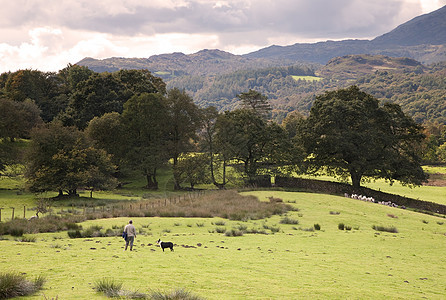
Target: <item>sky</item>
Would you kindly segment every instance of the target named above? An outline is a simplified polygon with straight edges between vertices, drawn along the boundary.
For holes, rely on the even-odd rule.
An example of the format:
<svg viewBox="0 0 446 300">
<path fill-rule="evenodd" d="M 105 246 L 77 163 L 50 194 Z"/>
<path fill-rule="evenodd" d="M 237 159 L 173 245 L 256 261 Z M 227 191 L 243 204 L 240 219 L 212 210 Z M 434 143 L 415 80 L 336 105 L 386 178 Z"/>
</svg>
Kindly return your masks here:
<svg viewBox="0 0 446 300">
<path fill-rule="evenodd" d="M 350 39 L 370 39 L 388 32 L 403 23 L 419 15 L 431 12 L 446 5 L 446 0 L 222 0 L 218 1 L 196 0 L 0 0 L 0 72 L 15 71 L 19 69 L 35 69 L 43 71 L 57 71 L 86 57 L 101 59 L 112 57 L 132 57 L 147 58 L 152 55 L 179 52 L 189 54 L 205 49 L 218 49 L 237 54 L 245 54 L 272 45 L 284 46 L 299 43 L 312 43 L 320 41 Z"/>
</svg>

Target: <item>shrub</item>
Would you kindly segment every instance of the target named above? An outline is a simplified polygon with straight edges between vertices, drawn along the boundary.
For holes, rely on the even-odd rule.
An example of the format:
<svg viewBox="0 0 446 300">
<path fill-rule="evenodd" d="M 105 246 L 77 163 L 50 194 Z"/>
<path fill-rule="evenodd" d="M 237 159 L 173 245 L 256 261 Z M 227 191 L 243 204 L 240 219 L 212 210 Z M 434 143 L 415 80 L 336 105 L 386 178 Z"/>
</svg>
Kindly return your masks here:
<svg viewBox="0 0 446 300">
<path fill-rule="evenodd" d="M 344 230 L 345 229 L 345 225 L 343 223 L 339 223 L 338 225 L 338 229 L 340 230 Z"/>
<path fill-rule="evenodd" d="M 73 222 L 65 222 L 65 226 L 67 230 L 78 230 L 82 229 L 82 226 L 77 224 Z"/>
<path fill-rule="evenodd" d="M 282 218 L 279 222 L 279 223 L 284 224 L 299 224 L 299 221 L 298 220 L 287 217 Z"/>
<path fill-rule="evenodd" d="M 16 273 L 2 273 L 0 276 L 0 299 L 4 299 L 17 297 L 30 295 L 34 293 L 42 288 L 45 281 L 45 278 L 41 276 L 36 277 L 36 278 L 33 282 L 26 280 L 24 276 Z"/>
<path fill-rule="evenodd" d="M 299 226 L 299 230 L 310 232 L 314 232 L 315 228 L 314 230 L 314 227 L 304 228 L 300 228 Z"/>
<path fill-rule="evenodd" d="M 215 231 L 218 233 L 225 233 L 226 232 L 226 228 L 224 227 L 216 227 Z"/>
<path fill-rule="evenodd" d="M 330 211 L 330 215 L 339 215 L 340 213 L 341 212 L 335 211 Z"/>
<path fill-rule="evenodd" d="M 243 224 L 239 224 L 235 227 L 239 230 L 242 231 L 246 231 L 247 229 L 247 225 Z"/>
<path fill-rule="evenodd" d="M 316 223 L 317 224 L 314 224 L 315 231 L 316 230 L 320 230 L 321 228 L 321 226 L 320 225 Z"/>
<path fill-rule="evenodd" d="M 353 228 L 350 226 L 345 226 L 345 230 L 347 231 L 349 231 Z"/>
<path fill-rule="evenodd" d="M 216 221 L 214 224 L 218 226 L 223 226 L 227 223 L 224 221 Z"/>
<path fill-rule="evenodd" d="M 394 226 L 389 227 L 373 225 L 372 228 L 377 231 L 380 231 L 394 233 L 398 233 L 397 227 L 396 229 Z"/>
<path fill-rule="evenodd" d="M 34 237 L 23 237 L 19 239 L 17 239 L 17 241 L 22 242 L 36 242 L 36 238 Z"/>
<path fill-rule="evenodd" d="M 12 236 L 19 237 L 23 236 L 24 232 L 25 232 L 24 228 L 22 228 L 14 227 L 9 230 L 9 234 Z"/>
<path fill-rule="evenodd" d="M 196 226 L 199 227 L 204 227 L 204 223 L 196 223 Z"/>
<path fill-rule="evenodd" d="M 165 292 L 155 291 L 151 293 L 150 298 L 154 300 L 199 300 L 204 299 L 196 295 L 194 295 L 187 291 L 183 289 L 176 289 L 174 290 L 169 292 Z"/>
<path fill-rule="evenodd" d="M 109 278 L 103 278 L 95 282 L 95 286 L 94 287 L 98 292 L 102 292 L 103 293 L 108 297 L 120 297 L 120 294 L 122 286 L 122 282 L 117 282 L 113 279 Z"/>
<path fill-rule="evenodd" d="M 229 230 L 231 231 L 227 231 L 226 230 L 225 235 L 229 237 L 243 236 L 243 232 L 239 230 L 232 228 L 234 229 Z"/>
<path fill-rule="evenodd" d="M 70 230 L 72 231 L 68 231 L 68 236 L 71 238 L 82 238 L 82 235 L 80 231 L 78 230 Z"/>
</svg>

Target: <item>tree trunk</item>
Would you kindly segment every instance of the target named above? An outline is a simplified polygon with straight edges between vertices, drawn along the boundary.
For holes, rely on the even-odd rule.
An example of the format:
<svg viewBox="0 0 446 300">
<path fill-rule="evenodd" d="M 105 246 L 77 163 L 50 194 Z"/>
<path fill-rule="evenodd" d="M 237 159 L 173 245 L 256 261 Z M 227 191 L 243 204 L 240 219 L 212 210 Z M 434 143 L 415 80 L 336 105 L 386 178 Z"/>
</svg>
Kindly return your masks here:
<svg viewBox="0 0 446 300">
<path fill-rule="evenodd" d="M 360 186 L 362 175 L 357 172 L 353 171 L 350 171 L 352 183 L 353 188 L 358 189 L 360 188 Z"/>
</svg>

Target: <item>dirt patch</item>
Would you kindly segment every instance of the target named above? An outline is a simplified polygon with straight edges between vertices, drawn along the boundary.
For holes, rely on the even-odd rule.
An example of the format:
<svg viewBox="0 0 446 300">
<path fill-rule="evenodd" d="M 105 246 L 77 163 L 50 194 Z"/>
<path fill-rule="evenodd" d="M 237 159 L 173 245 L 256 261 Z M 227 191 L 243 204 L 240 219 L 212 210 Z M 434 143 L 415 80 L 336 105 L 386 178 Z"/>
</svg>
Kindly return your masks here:
<svg viewBox="0 0 446 300">
<path fill-rule="evenodd" d="M 446 187 L 446 174 L 438 173 L 434 173 L 436 174 L 431 174 L 430 173 L 428 182 L 423 185 L 429 186 L 444 187 Z"/>
</svg>

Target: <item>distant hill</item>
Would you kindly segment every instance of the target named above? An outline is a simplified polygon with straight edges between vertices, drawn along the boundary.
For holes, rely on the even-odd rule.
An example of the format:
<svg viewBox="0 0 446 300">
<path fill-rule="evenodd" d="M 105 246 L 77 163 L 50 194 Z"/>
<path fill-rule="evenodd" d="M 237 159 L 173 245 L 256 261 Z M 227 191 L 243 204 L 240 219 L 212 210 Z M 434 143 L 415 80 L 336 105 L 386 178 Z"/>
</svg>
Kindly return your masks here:
<svg viewBox="0 0 446 300">
<path fill-rule="evenodd" d="M 446 6 L 445 6 L 431 13 L 419 16 L 399 26 L 390 32 L 380 36 L 372 40 L 372 44 L 376 47 L 384 45 L 414 46 L 423 44 L 432 45 L 442 45 L 446 44 Z"/>
<path fill-rule="evenodd" d="M 147 69 L 156 75 L 166 80 L 180 76 L 188 75 L 189 76 L 197 76 L 221 74 L 230 73 L 238 70 L 291 65 L 295 61 L 258 58 L 251 58 L 233 54 L 219 50 L 211 50 L 205 49 L 193 54 L 187 55 L 180 53 L 165 54 L 152 56 L 148 58 L 124 58 L 114 57 L 101 60 L 90 58 L 85 58 L 76 64 L 88 67 L 96 72 L 113 72 L 122 69 Z"/>
<path fill-rule="evenodd" d="M 377 71 L 390 71 L 393 73 L 400 73 L 415 72 L 419 73 L 426 69 L 420 62 L 409 58 L 398 58 L 379 55 L 373 55 L 363 54 L 361 55 L 348 55 L 331 59 L 325 66 L 318 70 L 316 74 L 321 77 L 339 80 L 354 80 L 367 75 L 373 74 Z"/>
</svg>

